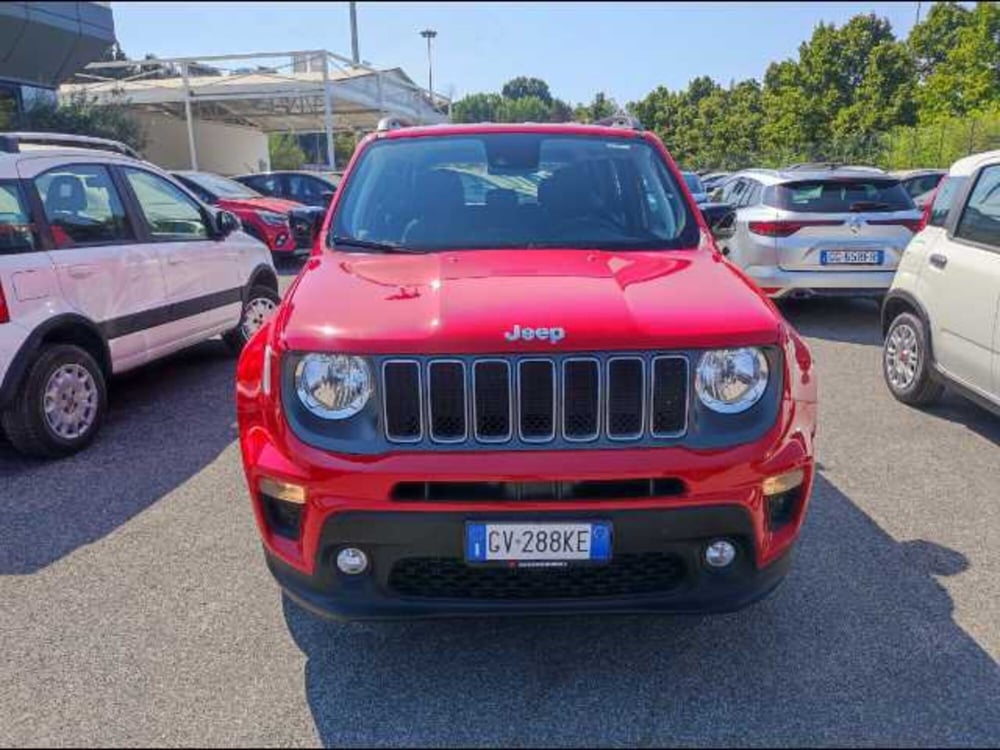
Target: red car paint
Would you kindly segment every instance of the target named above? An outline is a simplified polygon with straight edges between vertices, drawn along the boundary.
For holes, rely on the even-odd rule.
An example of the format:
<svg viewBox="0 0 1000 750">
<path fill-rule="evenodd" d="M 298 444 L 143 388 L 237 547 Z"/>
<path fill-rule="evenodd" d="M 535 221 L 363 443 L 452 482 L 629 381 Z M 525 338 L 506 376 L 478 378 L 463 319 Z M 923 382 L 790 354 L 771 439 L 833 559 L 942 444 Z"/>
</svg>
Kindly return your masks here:
<svg viewBox="0 0 1000 750">
<path fill-rule="evenodd" d="M 789 551 L 801 528 L 813 480 L 817 389 L 815 368 L 807 345 L 754 284 L 722 258 L 672 159 L 655 136 L 646 132 L 582 125 L 461 125 L 403 129 L 369 136 L 356 151 L 342 183 L 348 185 L 359 156 L 373 140 L 501 132 L 537 132 L 645 139 L 661 153 L 701 229 L 699 245 L 678 251 L 615 252 L 572 249 L 451 252 L 415 255 L 391 255 L 337 252 L 319 242 L 273 318 L 247 345 L 237 367 L 237 401 L 241 450 L 258 526 L 269 558 L 306 577 L 330 563 L 321 550 L 321 535 L 327 520 L 349 512 L 434 514 L 443 512 L 545 514 L 585 511 L 592 515 L 631 510 L 690 509 L 738 506 L 753 519 L 753 566 L 762 571 Z M 719 348 L 774 345 L 782 354 L 782 384 L 777 418 L 761 437 L 736 446 L 698 450 L 683 446 L 573 450 L 407 451 L 404 446 L 376 455 L 339 454 L 307 445 L 292 431 L 278 393 L 281 360 L 291 352 L 322 351 L 364 355 L 496 353 L 497 335 L 515 322 L 523 326 L 564 326 L 568 334 L 557 346 L 545 341 L 518 342 L 511 352 L 588 352 Z M 397 481 L 524 481 L 638 478 L 651 476 L 678 477 L 686 489 L 680 497 L 603 501 L 552 501 L 400 502 L 389 497 Z M 307 497 L 298 539 L 275 536 L 263 513 L 257 490 L 263 477 L 302 485 Z M 762 486 L 765 478 L 803 469 L 802 502 L 793 520 L 774 533 L 769 529 Z M 320 234 L 324 239 L 344 189 L 338 191 Z M 262 387 L 268 351 L 271 394 Z"/>
<path fill-rule="evenodd" d="M 251 226 L 260 236 L 271 251 L 277 253 L 293 252 L 296 248 L 296 243 L 287 221 L 284 226 L 274 226 L 262 220 L 258 214 L 261 210 L 280 214 L 287 217 L 289 211 L 303 204 L 278 198 L 261 197 L 236 199 L 230 198 L 219 198 L 214 204 L 220 208 L 230 211 L 239 217 L 245 226 Z"/>
</svg>

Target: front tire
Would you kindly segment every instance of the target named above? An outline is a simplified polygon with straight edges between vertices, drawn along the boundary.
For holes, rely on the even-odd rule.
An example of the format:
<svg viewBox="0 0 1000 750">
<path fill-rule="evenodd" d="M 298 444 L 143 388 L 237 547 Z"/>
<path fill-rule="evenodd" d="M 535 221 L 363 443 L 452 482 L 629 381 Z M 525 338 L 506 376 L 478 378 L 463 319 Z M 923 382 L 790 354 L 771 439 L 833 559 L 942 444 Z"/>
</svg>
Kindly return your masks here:
<svg viewBox="0 0 1000 750">
<path fill-rule="evenodd" d="M 268 321 L 280 302 L 280 296 L 268 286 L 256 285 L 251 288 L 244 303 L 239 325 L 234 329 L 223 336 L 224 341 L 230 349 L 236 353 L 240 352 L 253 335 Z"/>
<path fill-rule="evenodd" d="M 55 344 L 43 348 L 29 367 L 14 404 L 0 415 L 0 421 L 13 447 L 23 454 L 43 458 L 56 458 L 70 455 L 83 449 L 92 441 L 98 431 L 106 410 L 107 396 L 104 374 L 94 357 L 77 345 Z"/>
<path fill-rule="evenodd" d="M 931 366 L 927 332 L 923 321 L 912 313 L 905 312 L 898 315 L 892 322 L 887 333 L 883 348 L 883 373 L 890 391 L 898 401 L 913 406 L 926 406 L 938 399 L 944 388 L 934 377 Z"/>
</svg>

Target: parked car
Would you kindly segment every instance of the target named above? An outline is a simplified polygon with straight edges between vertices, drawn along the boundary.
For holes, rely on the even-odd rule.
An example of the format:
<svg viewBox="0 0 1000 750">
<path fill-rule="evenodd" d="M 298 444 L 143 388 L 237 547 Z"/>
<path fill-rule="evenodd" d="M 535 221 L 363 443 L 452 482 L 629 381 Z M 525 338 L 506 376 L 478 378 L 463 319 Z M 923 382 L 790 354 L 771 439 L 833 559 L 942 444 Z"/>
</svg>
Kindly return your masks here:
<svg viewBox="0 0 1000 750">
<path fill-rule="evenodd" d="M 947 170 L 931 169 L 920 169 L 891 172 L 892 176 L 898 178 L 905 189 L 913 199 L 918 209 L 923 210 L 933 199 L 934 193 L 942 178 L 947 174 Z"/>
<path fill-rule="evenodd" d="M 721 191 L 721 201 L 733 204 L 736 215 L 719 241 L 724 254 L 751 277 L 771 297 L 837 295 L 881 297 L 890 286 L 896 266 L 908 242 L 920 227 L 922 216 L 897 179 L 873 168 L 807 166 L 779 170 L 749 169 L 730 177 Z"/>
<path fill-rule="evenodd" d="M 265 196 L 237 181 L 210 172 L 176 171 L 172 175 L 205 203 L 233 212 L 241 221 L 245 232 L 264 243 L 275 257 L 293 254 L 299 249 L 290 227 L 288 214 L 291 209 L 302 206 L 297 202 Z"/>
<path fill-rule="evenodd" d="M 264 195 L 292 200 L 308 206 L 327 207 L 333 198 L 343 174 L 338 172 L 274 171 L 239 176 L 232 178 Z"/>
<path fill-rule="evenodd" d="M 220 334 L 235 350 L 241 347 L 275 309 L 279 299 L 276 274 L 265 247 L 240 231 L 235 215 L 202 205 L 165 173 L 150 164 L 128 156 L 112 142 L 47 134 L 46 141 L 86 147 L 20 151 L 28 135 L 6 134 L 0 150 L 0 423 L 13 447 L 26 454 L 44 457 L 64 456 L 84 448 L 95 437 L 107 407 L 107 378 Z"/>
<path fill-rule="evenodd" d="M 883 370 L 889 389 L 898 400 L 911 405 L 926 405 L 937 399 L 946 384 L 981 405 L 1000 415 L 1000 151 L 993 151 L 957 160 L 940 185 L 925 227 L 908 245 L 883 306 Z"/>
<path fill-rule="evenodd" d="M 316 611 L 348 618 L 565 611 L 729 611 L 766 595 L 784 576 L 805 513 L 814 475 L 816 373 L 807 345 L 756 287 L 721 259 L 699 211 L 681 186 L 682 178 L 659 139 L 618 116 L 616 126 L 567 124 L 446 125 L 381 130 L 363 141 L 313 254 L 277 313 L 246 349 L 238 364 L 237 411 L 246 476 L 269 567 L 292 599 Z M 470 172 L 505 176 L 480 202 L 482 183 L 462 178 Z"/>
<path fill-rule="evenodd" d="M 701 204 L 709 201 L 709 196 L 707 191 L 702 182 L 700 177 L 694 172 L 685 171 L 681 173 L 684 180 L 696 203 Z"/>
<path fill-rule="evenodd" d="M 722 185 L 725 180 L 733 174 L 729 172 L 710 172 L 701 177 L 702 183 L 706 192 L 710 194 L 718 187 Z"/>
</svg>

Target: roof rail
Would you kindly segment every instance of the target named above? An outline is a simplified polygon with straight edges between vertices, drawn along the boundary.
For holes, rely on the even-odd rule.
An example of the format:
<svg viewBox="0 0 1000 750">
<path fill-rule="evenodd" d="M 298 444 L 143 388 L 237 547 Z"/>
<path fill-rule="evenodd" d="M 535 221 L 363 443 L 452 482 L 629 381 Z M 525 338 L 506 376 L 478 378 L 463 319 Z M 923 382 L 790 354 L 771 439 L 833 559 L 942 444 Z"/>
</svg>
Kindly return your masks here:
<svg viewBox="0 0 1000 750">
<path fill-rule="evenodd" d="M 831 170 L 836 169 L 841 166 L 839 163 L 833 162 L 806 162 L 804 163 L 798 163 L 790 165 L 784 168 L 785 171 L 808 171 Z"/>
<path fill-rule="evenodd" d="M 815 162 L 811 163 L 800 163 L 786 166 L 781 171 L 826 171 L 843 170 L 876 173 L 876 174 L 885 173 L 881 168 L 867 165 L 863 165 L 847 164 L 835 162 Z"/>
<path fill-rule="evenodd" d="M 116 140 L 72 134 L 41 132 L 6 132 L 0 134 L 0 152 L 13 153 L 20 153 L 20 144 L 25 143 L 44 145 L 97 149 L 115 152 L 137 159 L 142 158 L 136 150 L 126 144 Z"/>
<path fill-rule="evenodd" d="M 400 118 L 391 116 L 387 116 L 379 120 L 376 129 L 377 132 L 382 132 L 400 129 L 413 126 L 410 122 Z"/>
<path fill-rule="evenodd" d="M 642 131 L 643 127 L 640 121 L 636 118 L 625 113 L 618 113 L 616 114 L 599 120 L 594 124 L 602 126 L 636 130 Z"/>
</svg>

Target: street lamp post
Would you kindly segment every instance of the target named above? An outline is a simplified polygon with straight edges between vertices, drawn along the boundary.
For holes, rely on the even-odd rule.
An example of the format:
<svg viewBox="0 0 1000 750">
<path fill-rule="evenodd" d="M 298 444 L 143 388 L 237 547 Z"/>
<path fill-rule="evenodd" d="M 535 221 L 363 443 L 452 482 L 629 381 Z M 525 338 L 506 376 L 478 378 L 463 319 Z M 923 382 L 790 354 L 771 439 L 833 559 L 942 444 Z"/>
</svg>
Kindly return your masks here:
<svg viewBox="0 0 1000 750">
<path fill-rule="evenodd" d="M 428 90 L 430 94 L 431 106 L 434 107 L 433 79 L 432 64 L 432 47 L 431 42 L 437 35 L 436 31 L 430 28 L 420 31 L 420 35 L 427 40 L 428 70 Z"/>
</svg>

